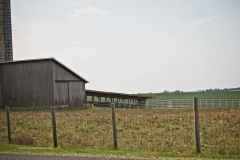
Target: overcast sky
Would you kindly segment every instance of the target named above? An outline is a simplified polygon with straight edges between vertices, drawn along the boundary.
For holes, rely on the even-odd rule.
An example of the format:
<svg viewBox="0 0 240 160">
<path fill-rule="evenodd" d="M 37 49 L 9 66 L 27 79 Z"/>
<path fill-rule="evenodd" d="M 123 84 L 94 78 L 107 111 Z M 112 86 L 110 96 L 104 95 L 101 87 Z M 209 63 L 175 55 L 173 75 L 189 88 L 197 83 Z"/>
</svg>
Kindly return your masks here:
<svg viewBox="0 0 240 160">
<path fill-rule="evenodd" d="M 156 92 L 166 90 L 194 90 L 210 88 L 215 88 L 236 87 L 240 86 L 240 0 L 12 0 L 12 19 L 13 23 L 14 55 L 15 60 L 24 59 L 54 57 L 91 82 L 86 87 L 91 89 L 131 93 L 146 92 Z"/>
</svg>

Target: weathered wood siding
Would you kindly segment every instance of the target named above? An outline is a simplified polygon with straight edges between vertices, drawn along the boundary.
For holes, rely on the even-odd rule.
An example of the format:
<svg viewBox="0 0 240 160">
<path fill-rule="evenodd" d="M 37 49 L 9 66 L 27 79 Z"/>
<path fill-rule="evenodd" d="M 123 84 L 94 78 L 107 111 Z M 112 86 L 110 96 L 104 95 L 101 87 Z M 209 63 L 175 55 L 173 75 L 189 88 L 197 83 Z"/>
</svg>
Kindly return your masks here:
<svg viewBox="0 0 240 160">
<path fill-rule="evenodd" d="M 2 91 L 2 87 L 0 82 L 0 107 L 3 107 L 3 102 Z"/>
<path fill-rule="evenodd" d="M 69 97 L 68 88 L 68 84 L 64 82 L 57 82 L 55 85 L 55 105 L 68 105 L 69 103 Z"/>
<path fill-rule="evenodd" d="M 71 73 L 67 70 L 59 65 L 60 64 L 54 63 L 54 72 L 55 80 L 79 80 L 79 78 Z"/>
<path fill-rule="evenodd" d="M 82 82 L 70 82 L 69 85 L 69 93 L 70 101 L 70 105 L 75 106 L 82 105 L 84 103 L 85 97 L 85 84 Z"/>
<path fill-rule="evenodd" d="M 3 86 L 4 102 L 6 105 L 13 106 L 36 106 L 51 105 L 53 96 L 53 84 L 52 65 L 52 61 L 36 61 L 38 62 L 15 63 L 2 65 L 3 73 L 2 72 L 3 78 L 3 83 L 2 81 Z"/>
<path fill-rule="evenodd" d="M 80 106 L 84 103 L 85 99 L 85 82 L 82 78 L 68 70 L 66 67 L 51 59 L 44 59 L 46 60 L 24 61 L 16 62 L 0 64 L 0 105 L 17 106 L 42 106 L 61 105 Z"/>
<path fill-rule="evenodd" d="M 2 68 L 0 65 L 0 107 L 4 106 L 3 105 L 3 100 L 2 87 L 3 86 L 2 83 Z"/>
<path fill-rule="evenodd" d="M 70 72 L 66 69 L 57 64 L 54 64 L 53 68 L 54 76 L 54 103 L 57 105 L 65 105 L 76 106 L 80 106 L 84 103 L 85 99 L 85 84 L 83 80 L 79 79 L 80 78 L 76 76 Z"/>
</svg>

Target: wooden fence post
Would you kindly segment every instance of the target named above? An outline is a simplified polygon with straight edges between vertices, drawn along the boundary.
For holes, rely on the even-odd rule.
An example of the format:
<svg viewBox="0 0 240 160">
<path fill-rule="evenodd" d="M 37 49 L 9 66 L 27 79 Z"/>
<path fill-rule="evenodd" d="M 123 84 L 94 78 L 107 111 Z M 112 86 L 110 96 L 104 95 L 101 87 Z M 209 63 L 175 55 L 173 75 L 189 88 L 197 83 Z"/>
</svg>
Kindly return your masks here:
<svg viewBox="0 0 240 160">
<path fill-rule="evenodd" d="M 201 149 L 200 134 L 200 128 L 199 117 L 198 102 L 198 98 L 196 97 L 193 98 L 194 112 L 194 121 L 195 133 L 195 137 L 196 149 L 197 153 L 201 153 Z"/>
<path fill-rule="evenodd" d="M 55 111 L 54 107 L 51 107 L 51 111 L 52 125 L 52 129 L 53 139 L 54 147 L 57 148 L 58 146 L 57 136 L 56 121 Z"/>
<path fill-rule="evenodd" d="M 6 109 L 6 122 L 7 126 L 8 140 L 9 144 L 13 143 L 12 142 L 11 135 L 11 124 L 10 115 L 10 111 L 9 107 L 5 107 Z"/>
<path fill-rule="evenodd" d="M 114 149 L 118 149 L 117 133 L 116 122 L 116 118 L 115 107 L 115 103 L 113 103 L 111 104 L 112 108 L 112 125 L 113 139 Z"/>
</svg>

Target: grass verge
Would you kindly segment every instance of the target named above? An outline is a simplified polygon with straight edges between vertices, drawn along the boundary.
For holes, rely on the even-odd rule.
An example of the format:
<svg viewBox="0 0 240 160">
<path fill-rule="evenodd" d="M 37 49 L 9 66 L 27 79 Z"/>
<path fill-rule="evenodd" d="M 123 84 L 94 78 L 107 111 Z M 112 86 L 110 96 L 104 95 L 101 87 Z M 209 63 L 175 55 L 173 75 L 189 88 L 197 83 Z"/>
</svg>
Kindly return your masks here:
<svg viewBox="0 0 240 160">
<path fill-rule="evenodd" d="M 1 154 L 18 155 L 35 155 L 56 156 L 73 156 L 94 157 L 114 157 L 130 159 L 144 159 L 175 160 L 210 160 L 219 159 L 223 160 L 224 159 L 231 160 L 240 159 L 240 156 L 226 157 L 227 156 L 213 155 L 209 155 L 197 154 L 187 157 L 177 157 L 170 153 L 165 153 L 153 152 L 137 150 L 127 150 L 119 149 L 121 150 L 107 149 L 91 149 L 87 148 L 83 149 L 79 148 L 62 148 L 40 147 L 35 147 L 15 145 L 1 144 L 0 145 L 0 156 Z"/>
</svg>

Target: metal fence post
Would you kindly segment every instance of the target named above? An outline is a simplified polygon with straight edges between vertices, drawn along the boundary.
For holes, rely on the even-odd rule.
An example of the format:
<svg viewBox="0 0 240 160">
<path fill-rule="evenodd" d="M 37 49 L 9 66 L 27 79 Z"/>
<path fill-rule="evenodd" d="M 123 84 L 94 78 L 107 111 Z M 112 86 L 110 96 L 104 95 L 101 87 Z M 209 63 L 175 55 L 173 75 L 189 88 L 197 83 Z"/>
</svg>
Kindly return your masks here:
<svg viewBox="0 0 240 160">
<path fill-rule="evenodd" d="M 54 107 L 51 107 L 51 111 L 52 125 L 52 129 L 53 139 L 54 147 L 57 148 L 58 146 L 57 136 L 56 121 L 55 111 Z"/>
<path fill-rule="evenodd" d="M 195 133 L 195 137 L 196 149 L 197 153 L 201 153 L 201 149 L 200 136 L 200 130 L 199 117 L 198 102 L 198 98 L 196 97 L 193 98 L 194 112 L 194 121 Z"/>
<path fill-rule="evenodd" d="M 5 107 L 6 109 L 6 123 L 7 127 L 8 139 L 9 144 L 13 143 L 12 142 L 11 135 L 11 126 L 10 115 L 10 111 L 9 107 Z"/>
<path fill-rule="evenodd" d="M 117 133 L 116 120 L 115 105 L 115 104 L 116 103 L 112 103 L 111 105 L 112 109 L 112 126 L 113 140 L 114 149 L 118 149 Z"/>
</svg>

